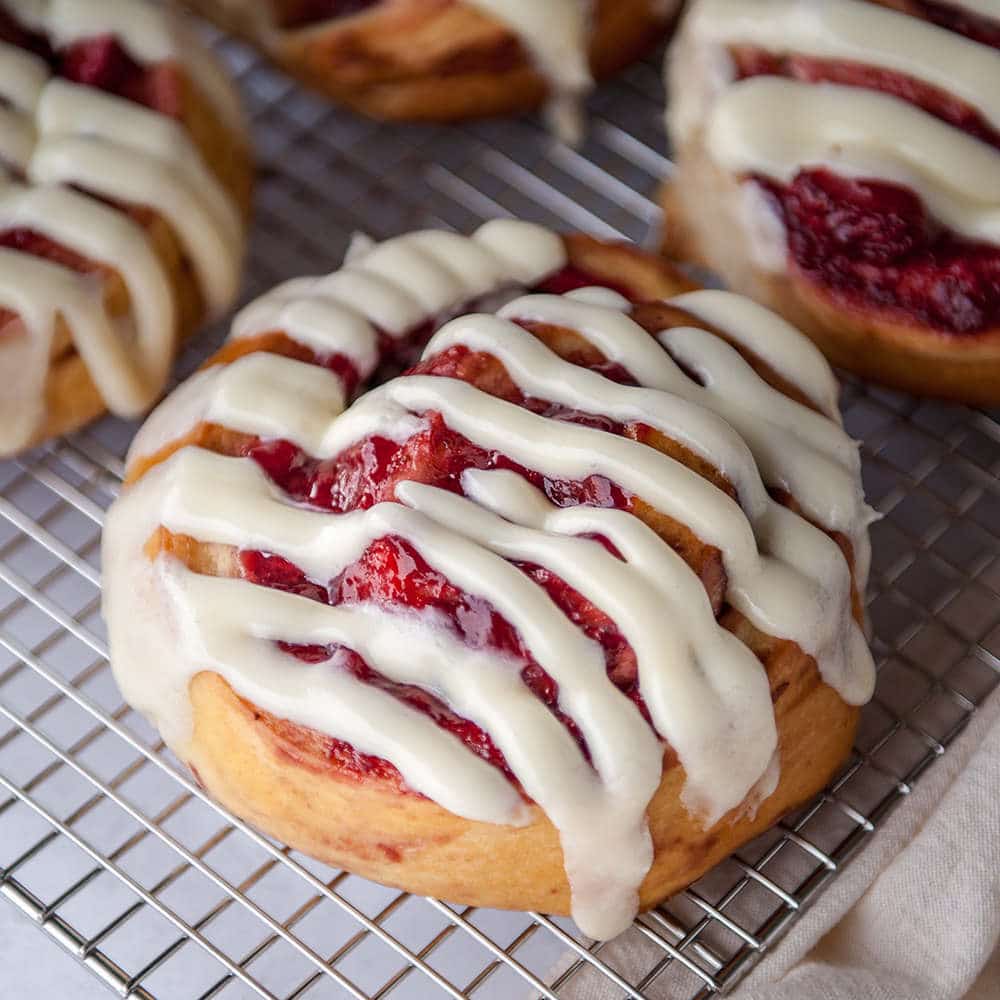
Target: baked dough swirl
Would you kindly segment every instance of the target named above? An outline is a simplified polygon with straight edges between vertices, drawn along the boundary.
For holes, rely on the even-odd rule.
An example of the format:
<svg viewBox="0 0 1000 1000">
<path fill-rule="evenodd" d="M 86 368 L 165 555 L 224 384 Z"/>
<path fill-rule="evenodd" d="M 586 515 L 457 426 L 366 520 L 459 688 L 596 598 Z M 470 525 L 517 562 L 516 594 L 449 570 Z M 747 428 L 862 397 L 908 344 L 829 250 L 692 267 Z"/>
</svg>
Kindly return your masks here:
<svg viewBox="0 0 1000 1000">
<path fill-rule="evenodd" d="M 126 489 L 108 514 L 104 539 L 105 604 L 115 675 L 128 702 L 148 716 L 213 795 L 263 829 L 332 863 L 410 890 L 482 905 L 571 912 L 586 933 L 605 939 L 818 789 L 849 752 L 858 706 L 871 696 L 874 667 L 859 623 L 871 514 L 862 497 L 857 448 L 841 429 L 831 371 L 811 343 L 771 313 L 730 293 L 695 289 L 663 263 L 636 250 L 507 220 L 487 223 L 470 238 L 428 230 L 358 249 L 334 275 L 288 282 L 242 312 L 223 350 L 160 406 L 132 444 Z M 423 348 L 415 366 L 346 404 L 380 367 Z"/>
</svg>

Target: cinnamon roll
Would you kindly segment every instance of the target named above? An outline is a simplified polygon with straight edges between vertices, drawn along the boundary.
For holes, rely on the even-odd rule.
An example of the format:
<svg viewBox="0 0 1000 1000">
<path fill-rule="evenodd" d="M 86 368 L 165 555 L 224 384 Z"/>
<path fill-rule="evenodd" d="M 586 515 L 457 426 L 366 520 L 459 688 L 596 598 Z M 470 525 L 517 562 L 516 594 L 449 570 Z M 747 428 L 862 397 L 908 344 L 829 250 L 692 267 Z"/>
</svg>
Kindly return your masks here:
<svg viewBox="0 0 1000 1000">
<path fill-rule="evenodd" d="M 128 702 L 147 715 L 213 796 L 261 829 L 329 863 L 407 890 L 476 905 L 572 913 L 585 933 L 606 939 L 823 787 L 848 754 L 860 706 L 872 693 L 873 665 L 860 624 L 869 548 L 857 448 L 841 427 L 831 370 L 810 341 L 765 309 L 730 293 L 695 289 L 661 260 L 631 248 L 506 220 L 488 223 L 469 238 L 445 232 L 415 232 L 361 251 L 330 276 L 289 281 L 241 312 L 225 347 L 155 411 L 130 449 L 127 487 L 108 515 L 104 538 L 105 607 L 114 673 Z M 386 367 L 405 372 L 359 396 L 359 389 Z"/>
</svg>

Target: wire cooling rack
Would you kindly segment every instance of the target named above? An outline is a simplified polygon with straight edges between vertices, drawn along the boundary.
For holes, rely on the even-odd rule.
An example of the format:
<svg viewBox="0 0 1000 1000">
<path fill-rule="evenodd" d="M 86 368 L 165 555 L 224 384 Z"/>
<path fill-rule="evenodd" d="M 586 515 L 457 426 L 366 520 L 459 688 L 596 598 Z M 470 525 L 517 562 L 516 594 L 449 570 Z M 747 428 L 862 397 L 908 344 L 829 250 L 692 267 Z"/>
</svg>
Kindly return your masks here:
<svg viewBox="0 0 1000 1000">
<path fill-rule="evenodd" d="M 850 383 L 844 397 L 847 426 L 863 442 L 869 499 L 887 516 L 874 527 L 875 559 L 869 605 L 880 669 L 877 697 L 865 710 L 854 758 L 824 794 L 659 909 L 638 919 L 628 969 L 616 964 L 615 951 L 583 940 L 568 920 L 455 907 L 389 890 L 325 867 L 262 837 L 209 803 L 144 721 L 124 705 L 110 675 L 99 607 L 99 539 L 103 512 L 116 493 L 132 426 L 113 419 L 0 466 L 0 891 L 121 996 L 168 998 L 461 998 L 573 997 L 584 982 L 605 996 L 694 1000 L 731 987 L 833 878 L 948 745 L 1000 679 L 1000 425 L 984 413 L 915 400 Z M 339 111 L 300 90 L 237 43 L 214 39 L 241 81 L 254 126 L 261 171 L 246 296 L 256 295 L 282 278 L 336 267 L 355 228 L 382 238 L 420 225 L 471 229 L 488 217 L 512 213 L 556 226 L 649 241 L 659 216 L 651 197 L 671 166 L 662 155 L 661 94 L 657 62 L 638 65 L 592 99 L 592 136 L 579 152 L 552 143 L 533 120 L 488 122 L 460 129 L 381 126 Z M 189 350 L 181 369 L 188 372 L 223 335 L 221 328 Z"/>
</svg>

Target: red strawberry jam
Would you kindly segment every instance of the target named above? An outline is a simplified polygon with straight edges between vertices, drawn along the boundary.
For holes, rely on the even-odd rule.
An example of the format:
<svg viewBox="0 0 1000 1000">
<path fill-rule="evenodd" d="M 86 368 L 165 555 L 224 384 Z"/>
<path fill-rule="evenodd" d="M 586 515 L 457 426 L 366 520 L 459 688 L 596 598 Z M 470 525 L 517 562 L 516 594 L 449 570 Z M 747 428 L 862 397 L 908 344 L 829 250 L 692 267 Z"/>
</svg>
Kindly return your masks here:
<svg viewBox="0 0 1000 1000">
<path fill-rule="evenodd" d="M 303 27 L 325 21 L 342 18 L 361 13 L 378 5 L 383 0 L 291 0 L 284 4 L 284 8 L 279 15 L 279 20 L 282 27 L 289 28 Z"/>
<path fill-rule="evenodd" d="M 181 89 L 175 68 L 168 66 L 144 67 L 132 59 L 117 39 L 110 35 L 81 40 L 60 51 L 54 50 L 46 37 L 23 26 L 8 6 L 0 5 L 0 42 L 30 51 L 46 61 L 54 74 L 70 81 L 99 89 L 143 105 L 164 114 L 177 116 L 181 114 Z M 38 232 L 22 228 L 0 232 L 0 246 L 41 257 L 83 273 L 98 270 L 100 265 L 87 260 Z M 0 310 L 0 327 L 11 317 L 8 312 Z M 142 211 L 115 206 L 134 213 Z"/>
<path fill-rule="evenodd" d="M 532 657 L 514 628 L 484 599 L 461 591 L 431 567 L 404 539 L 386 537 L 373 542 L 358 560 L 325 587 L 307 579 L 302 572 L 282 558 L 254 551 L 240 553 L 244 576 L 250 581 L 331 605 L 374 604 L 392 611 L 433 609 L 451 627 L 457 637 L 471 648 L 496 651 L 520 666 L 523 682 L 570 731 L 587 755 L 587 747 L 574 722 L 558 709 L 558 685 Z M 434 719 L 435 723 L 461 739 L 471 750 L 515 780 L 504 757 L 484 729 L 454 713 L 444 702 L 420 688 L 392 681 L 376 671 L 353 651 L 329 647 L 281 643 L 281 648 L 306 663 L 315 664 L 336 657 L 336 669 L 346 669 L 361 681 L 374 685 Z M 529 564 L 515 564 L 540 585 L 575 624 L 604 650 L 609 678 L 634 701 L 648 720 L 648 714 L 638 689 L 635 654 L 612 621 L 551 571 Z M 391 776 L 391 764 L 359 753 L 342 741 L 332 740 L 329 753 L 339 767 L 357 775 Z"/>
<path fill-rule="evenodd" d="M 17 228 L 0 232 L 0 247 L 14 250 L 47 259 L 72 270 L 84 273 L 98 269 L 98 265 L 36 231 L 25 228 Z"/>
<path fill-rule="evenodd" d="M 44 258 L 69 269 L 84 274 L 99 271 L 102 265 L 89 260 L 68 248 L 31 229 L 18 228 L 0 232 L 0 247 Z M 9 310 L 0 308 L 0 330 L 16 315 Z"/>
<path fill-rule="evenodd" d="M 380 331 L 378 335 L 378 354 L 382 361 L 381 369 L 375 380 L 382 381 L 405 366 L 406 360 L 423 347 L 430 336 L 430 324 L 426 324 L 400 338 L 394 339 Z M 300 359 L 330 370 L 340 378 L 346 398 L 351 399 L 356 393 L 361 383 L 361 374 L 353 360 L 346 355 L 338 352 L 330 353 L 315 352 L 305 348 L 300 348 L 303 355 Z"/>
<path fill-rule="evenodd" d="M 556 506 L 586 505 L 629 509 L 631 499 L 605 477 L 593 475 L 580 482 L 551 478 L 522 467 L 499 452 L 481 448 L 448 427 L 439 413 L 424 414 L 429 427 L 400 445 L 384 437 L 373 437 L 354 445 L 334 460 L 314 460 L 286 441 L 268 441 L 252 445 L 248 453 L 293 500 L 338 513 L 370 507 L 380 502 L 394 500 L 395 484 L 408 479 L 460 494 L 460 475 L 467 469 L 516 471 L 545 493 Z M 602 418 L 586 418 L 587 422 L 617 434 L 625 430 Z M 561 411 L 565 419 L 578 423 L 585 422 L 568 411 Z M 560 408 L 552 407 L 553 416 Z"/>
<path fill-rule="evenodd" d="M 169 116 L 178 117 L 182 114 L 182 97 L 180 81 L 176 69 L 168 64 L 146 67 L 136 62 L 114 36 L 105 35 L 76 42 L 56 54 L 53 67 L 57 75 L 76 83 L 93 87 L 145 106 Z"/>
<path fill-rule="evenodd" d="M 787 229 L 789 254 L 797 270 L 842 306 L 874 311 L 887 319 L 918 323 L 948 334 L 974 334 L 1000 325 L 1000 248 L 960 236 L 929 217 L 919 197 L 909 188 L 875 179 L 848 179 L 820 169 L 802 170 L 790 185 L 782 185 L 763 177 L 755 179 L 768 192 Z M 945 92 L 902 74 L 880 68 L 793 55 L 776 56 L 756 49 L 743 48 L 732 51 L 739 78 L 773 74 L 813 83 L 830 82 L 880 91 L 907 101 L 1000 150 L 1000 135 L 975 108 Z"/>
<path fill-rule="evenodd" d="M 787 187 L 761 177 L 756 180 L 768 191 L 787 228 L 789 251 L 797 269 L 844 305 L 876 310 L 890 318 L 896 315 L 901 321 L 914 320 L 944 333 L 969 334 L 1000 326 L 1000 248 L 961 237 L 930 220 L 919 198 L 909 189 L 877 180 L 849 180 L 825 170 L 804 170 Z"/>
<path fill-rule="evenodd" d="M 426 413 L 427 429 L 401 444 L 377 436 L 358 443 L 331 461 L 315 460 L 287 441 L 257 441 L 245 451 L 295 501 L 335 512 L 363 509 L 394 498 L 395 485 L 402 480 L 418 481 L 461 493 L 461 473 L 467 469 L 513 469 L 544 491 L 553 503 L 563 506 L 582 504 L 630 510 L 632 498 L 602 476 L 591 476 L 582 482 L 555 480 L 520 466 L 498 452 L 480 448 L 448 427 L 440 413 Z M 588 749 L 574 723 L 558 710 L 558 685 L 534 659 L 515 628 L 487 599 L 460 590 L 434 568 L 403 538 L 388 536 L 372 542 L 358 560 L 330 581 L 312 581 L 298 568 L 278 556 L 255 551 L 241 552 L 242 572 L 248 580 L 330 605 L 375 604 L 389 611 L 431 611 L 467 646 L 499 653 L 518 665 L 525 684 L 574 735 L 586 755 Z M 282 648 L 307 664 L 327 661 L 382 689 L 434 719 L 435 723 L 461 739 L 471 750 L 515 780 L 503 755 L 481 727 L 454 714 L 443 701 L 424 691 L 386 678 L 352 651 L 326 646 L 282 644 Z M 603 650 L 609 678 L 649 717 L 639 689 L 635 653 L 613 621 L 552 571 L 535 564 L 513 563 L 540 586 L 567 617 Z M 524 396 L 511 382 L 493 381 L 488 391 L 533 412 L 617 434 L 637 435 L 643 428 L 617 424 L 607 418 L 575 412 L 546 401 Z M 338 770 L 360 777 L 372 776 L 402 781 L 389 762 L 361 754 L 349 745 L 331 738 L 326 752 Z M 472 377 L 478 369 L 465 367 L 475 359 L 465 347 L 455 347 L 417 366 L 413 372 L 441 377 Z M 617 558 L 620 554 L 606 538 L 595 539 Z M 596 284 L 592 276 L 580 274 L 580 284 Z"/>
<path fill-rule="evenodd" d="M 979 42 L 1000 49 L 1000 24 L 997 20 L 962 9 L 953 3 L 939 2 L 939 0 L 911 0 L 916 12 L 928 20 Z"/>
</svg>

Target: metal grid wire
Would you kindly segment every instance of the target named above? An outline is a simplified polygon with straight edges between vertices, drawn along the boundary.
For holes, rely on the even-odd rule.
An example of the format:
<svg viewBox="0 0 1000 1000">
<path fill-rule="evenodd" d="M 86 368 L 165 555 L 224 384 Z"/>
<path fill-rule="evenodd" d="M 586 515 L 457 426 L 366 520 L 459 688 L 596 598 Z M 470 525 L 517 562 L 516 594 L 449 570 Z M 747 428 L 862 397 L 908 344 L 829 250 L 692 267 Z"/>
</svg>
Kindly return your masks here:
<svg viewBox="0 0 1000 1000">
<path fill-rule="evenodd" d="M 261 836 L 209 803 L 144 721 L 124 705 L 110 675 L 99 607 L 99 535 L 104 510 L 118 489 L 124 450 L 134 428 L 113 419 L 0 467 L 0 891 L 123 997 L 452 998 L 570 997 L 585 979 L 603 983 L 607 997 L 703 998 L 732 986 L 816 896 L 948 745 L 1000 679 L 1000 426 L 987 415 L 849 384 L 844 399 L 848 429 L 864 441 L 868 497 L 887 516 L 874 527 L 875 559 L 869 604 L 880 671 L 877 697 L 865 711 L 854 758 L 825 793 L 658 910 L 640 918 L 632 932 L 638 942 L 627 969 L 616 966 L 613 950 L 584 941 L 568 920 L 455 907 L 389 890 L 318 864 Z M 262 166 L 246 296 L 256 295 L 284 277 L 336 267 L 353 229 L 384 237 L 421 225 L 469 230 L 488 217 L 512 213 L 563 228 L 648 241 L 659 213 L 650 198 L 671 165 L 660 153 L 662 97 L 656 60 L 637 66 L 592 99 L 592 137 L 579 152 L 552 143 L 533 120 L 488 122 L 460 129 L 380 126 L 330 107 L 264 65 L 238 43 L 215 39 L 245 89 Z M 182 367 L 186 372 L 223 336 L 221 328 L 189 350 Z"/>
</svg>

